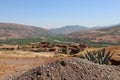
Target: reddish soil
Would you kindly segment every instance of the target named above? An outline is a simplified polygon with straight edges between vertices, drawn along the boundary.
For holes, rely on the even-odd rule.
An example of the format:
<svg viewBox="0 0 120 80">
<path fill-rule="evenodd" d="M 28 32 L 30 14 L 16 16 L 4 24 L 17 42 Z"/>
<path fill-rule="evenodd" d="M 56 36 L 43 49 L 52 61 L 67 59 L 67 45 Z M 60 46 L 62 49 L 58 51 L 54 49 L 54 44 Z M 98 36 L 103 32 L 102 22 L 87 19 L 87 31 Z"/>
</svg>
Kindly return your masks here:
<svg viewBox="0 0 120 80">
<path fill-rule="evenodd" d="M 15 76 L 17 77 L 10 78 L 8 79 L 17 80 L 120 80 L 120 66 L 111 66 L 95 64 L 85 60 L 83 60 L 79 58 L 70 58 L 72 59 L 67 59 L 59 60 L 55 62 L 45 65 L 40 66 L 30 70 L 26 72 L 21 75 Z"/>
<path fill-rule="evenodd" d="M 12 74 L 17 74 L 18 72 L 18 74 L 28 70 L 30 69 L 38 66 L 41 65 L 53 62 L 57 60 L 61 59 L 61 57 L 15 57 L 9 56 L 5 55 L 7 56 L 0 55 L 0 80 L 4 77 L 14 75 Z"/>
</svg>

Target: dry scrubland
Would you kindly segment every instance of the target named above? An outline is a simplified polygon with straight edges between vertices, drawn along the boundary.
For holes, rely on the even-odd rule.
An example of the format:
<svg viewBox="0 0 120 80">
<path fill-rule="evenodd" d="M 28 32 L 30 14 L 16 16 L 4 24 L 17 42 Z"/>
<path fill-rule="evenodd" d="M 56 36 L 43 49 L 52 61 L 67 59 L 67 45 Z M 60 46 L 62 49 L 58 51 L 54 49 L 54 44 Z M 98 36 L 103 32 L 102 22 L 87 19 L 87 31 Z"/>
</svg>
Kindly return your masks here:
<svg viewBox="0 0 120 80">
<path fill-rule="evenodd" d="M 119 61 L 120 61 L 120 46 L 108 46 L 110 47 L 105 47 L 106 51 L 106 52 L 111 51 L 111 54 L 113 51 L 114 55 L 112 57 L 112 59 Z M 82 54 L 84 57 L 85 55 L 87 52 L 88 51 L 89 52 L 101 50 L 103 48 L 86 48 L 85 50 L 80 52 L 77 54 L 74 55 L 78 56 Z"/>
<path fill-rule="evenodd" d="M 60 36 L 54 37 L 50 30 L 45 29 L 32 26 L 23 25 L 19 24 L 1 23 L 0 24 L 0 34 L 1 44 L 3 44 L 4 45 L 0 45 L 0 80 L 4 79 L 5 77 L 5 80 L 52 80 L 120 80 L 120 67 L 116 67 L 112 64 L 115 63 L 114 65 L 118 64 L 120 65 L 120 46 L 113 46 L 105 47 L 106 50 L 105 55 L 109 50 L 113 52 L 114 52 L 114 54 L 111 59 L 107 59 L 112 65 L 104 65 L 95 64 L 86 60 L 82 60 L 79 58 L 71 58 L 74 57 L 78 57 L 85 58 L 85 54 L 89 51 L 97 51 L 103 49 L 101 48 L 93 48 L 91 44 L 95 47 L 95 43 L 98 43 L 98 47 L 100 45 L 120 45 L 120 25 L 118 25 L 112 26 L 108 28 L 98 29 L 93 29 L 85 31 L 75 32 L 68 34 L 67 34 Z M 47 36 L 51 40 L 55 42 L 56 43 L 46 42 L 47 37 L 46 39 L 45 37 Z M 40 37 L 40 41 L 45 40 L 46 41 L 40 42 L 39 43 L 39 38 L 37 40 L 37 38 L 34 40 L 38 43 L 34 43 L 34 41 L 33 37 L 39 37 Z M 83 43 L 87 43 L 85 44 L 77 44 L 69 42 L 70 40 L 74 40 L 71 42 Z M 8 43 L 17 44 L 15 45 L 7 45 L 5 44 L 10 44 Z M 20 38 L 26 38 L 29 37 L 28 39 L 23 39 L 23 40 Z M 57 41 L 57 37 L 60 37 L 60 41 L 59 38 Z M 8 40 L 7 42 L 7 39 L 11 39 L 10 41 Z M 64 60 L 59 60 L 62 58 Z M 17 40 L 17 39 L 21 39 L 22 40 Z M 71 45 L 66 45 L 66 44 L 70 44 Z M 101 57 L 100 60 L 102 60 Z M 67 30 L 68 31 L 69 27 Z"/>
<path fill-rule="evenodd" d="M 46 64 L 52 62 L 53 62 L 62 58 L 65 58 L 60 56 L 61 55 L 55 55 L 54 53 L 50 52 L 44 52 L 36 53 L 28 51 L 16 50 L 14 51 L 0 51 L 0 80 L 4 77 L 9 77 L 14 75 L 17 74 L 24 72 L 32 68 L 36 67 L 40 65 Z"/>
<path fill-rule="evenodd" d="M 56 62 L 45 65 L 40 66 L 36 68 L 30 70 L 21 75 L 18 75 L 17 77 L 11 78 L 14 80 L 120 80 L 120 68 L 119 66 L 115 67 L 117 66 L 110 66 L 95 64 L 85 60 L 83 60 L 79 58 L 72 58 L 70 59 L 65 59 L 57 61 Z"/>
<path fill-rule="evenodd" d="M 85 55 L 87 51 L 96 51 L 101 49 L 103 48 L 97 48 L 87 47 L 78 53 L 70 55 L 69 54 L 55 53 L 54 51 L 52 52 L 36 52 L 28 50 L 1 50 L 0 53 L 0 80 L 2 80 L 4 77 L 4 80 L 13 80 L 13 78 L 17 78 L 14 80 L 21 80 L 23 77 L 23 80 L 37 80 L 35 79 L 29 79 L 30 76 L 35 77 L 33 72 L 37 70 L 39 71 L 39 69 L 35 67 L 41 66 L 39 67 L 41 68 L 40 71 L 44 70 L 43 71 L 43 74 L 45 74 L 46 75 L 39 75 L 37 76 L 41 76 L 43 78 L 38 78 L 38 80 L 48 80 L 53 78 L 53 80 L 62 80 L 60 79 L 68 80 L 74 80 L 74 79 L 78 80 L 83 78 L 83 80 L 89 80 L 88 77 L 92 78 L 90 79 L 101 80 L 101 79 L 108 80 L 119 80 L 120 70 L 118 69 L 119 67 L 106 66 L 101 66 L 97 64 L 93 64 L 88 62 L 89 61 L 77 61 L 81 59 L 77 59 L 70 58 L 73 56 L 77 56 L 77 57 L 82 54 L 83 56 Z M 110 46 L 105 48 L 106 50 L 106 52 L 110 50 L 113 52 L 115 52 L 113 56 L 112 55 L 112 59 L 114 59 L 118 61 L 120 61 L 120 46 Z M 54 76 L 52 77 L 51 75 L 48 77 L 46 72 L 46 67 L 43 66 L 49 66 L 50 70 L 49 69 L 50 73 L 51 74 L 55 75 L 60 75 L 56 77 Z M 56 66 L 55 71 L 53 70 L 51 70 L 51 66 Z M 60 62 L 61 58 L 65 63 L 66 64 Z M 95 74 L 91 74 L 93 71 L 96 72 L 96 76 Z M 89 67 L 83 68 L 87 65 L 89 65 Z M 103 71 L 100 75 L 100 70 Z M 75 64 L 79 62 L 79 65 Z M 27 78 L 25 78 L 25 75 L 27 75 Z M 79 72 L 82 70 L 84 72 Z M 104 75 L 102 77 L 102 74 L 106 74 Z M 72 45 L 74 48 L 75 46 L 74 44 L 74 46 Z M 61 72 L 60 74 L 57 72 Z M 35 72 L 35 75 L 37 75 L 37 74 Z M 62 75 L 62 73 L 64 74 L 66 75 Z M 32 68 L 32 71 L 28 71 L 31 70 Z M 115 78 L 113 77 L 118 76 Z M 87 76 L 84 75 L 87 74 Z M 52 64 L 47 64 L 50 63 Z M 68 63 L 68 66 L 66 66 L 67 65 Z M 53 73 L 56 72 L 55 74 Z M 82 74 L 81 76 L 79 75 Z M 77 44 L 76 46 L 78 46 Z M 67 60 L 68 58 L 68 62 Z M 65 67 L 63 66 L 65 65 Z M 90 66 L 90 70 L 89 68 Z M 70 78 L 71 75 L 71 79 Z M 72 62 L 74 63 L 71 63 Z M 44 67 L 41 67 L 42 66 Z M 33 69 L 34 68 L 36 69 Z M 20 77 L 22 78 L 19 78 Z M 45 73 L 44 72 L 45 71 Z"/>
</svg>

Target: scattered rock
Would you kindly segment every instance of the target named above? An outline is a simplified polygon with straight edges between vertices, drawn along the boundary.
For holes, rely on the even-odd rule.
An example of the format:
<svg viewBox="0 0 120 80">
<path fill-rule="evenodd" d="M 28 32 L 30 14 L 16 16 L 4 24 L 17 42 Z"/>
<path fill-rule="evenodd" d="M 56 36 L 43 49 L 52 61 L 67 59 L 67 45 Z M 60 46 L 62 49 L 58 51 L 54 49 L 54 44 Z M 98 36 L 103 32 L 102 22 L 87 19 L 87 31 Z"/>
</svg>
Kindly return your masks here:
<svg viewBox="0 0 120 80">
<path fill-rule="evenodd" d="M 56 62 L 45 65 L 43 65 L 41 66 L 24 73 L 23 74 L 13 78 L 14 79 L 7 79 L 10 80 L 120 80 L 120 66 L 116 66 L 104 65 L 95 64 L 91 62 L 84 60 L 83 60 L 79 58 L 71 58 L 69 59 L 65 59 L 57 61 Z"/>
</svg>

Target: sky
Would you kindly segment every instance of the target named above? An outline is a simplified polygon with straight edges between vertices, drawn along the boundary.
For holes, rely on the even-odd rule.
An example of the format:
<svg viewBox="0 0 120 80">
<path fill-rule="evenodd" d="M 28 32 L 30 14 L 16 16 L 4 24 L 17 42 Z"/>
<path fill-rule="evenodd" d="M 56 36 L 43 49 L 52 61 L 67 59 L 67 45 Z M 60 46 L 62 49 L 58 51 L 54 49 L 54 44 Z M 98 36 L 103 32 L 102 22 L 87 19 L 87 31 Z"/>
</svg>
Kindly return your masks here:
<svg viewBox="0 0 120 80">
<path fill-rule="evenodd" d="M 0 22 L 5 23 L 14 23 L 30 25 L 46 28 L 50 29 L 51 28 L 55 28 L 62 27 L 66 25 L 80 25 L 88 27 L 103 26 L 118 24 L 120 24 L 120 0 L 0 0 Z"/>
</svg>

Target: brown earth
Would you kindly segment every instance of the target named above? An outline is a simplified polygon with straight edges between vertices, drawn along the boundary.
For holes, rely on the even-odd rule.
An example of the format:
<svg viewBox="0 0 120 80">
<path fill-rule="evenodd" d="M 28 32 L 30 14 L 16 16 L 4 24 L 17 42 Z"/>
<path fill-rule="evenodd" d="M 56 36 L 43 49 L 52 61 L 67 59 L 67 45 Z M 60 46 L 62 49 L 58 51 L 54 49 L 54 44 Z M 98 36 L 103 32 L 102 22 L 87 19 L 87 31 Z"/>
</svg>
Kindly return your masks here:
<svg viewBox="0 0 120 80">
<path fill-rule="evenodd" d="M 10 79 L 13 80 L 120 80 L 120 66 L 114 67 L 116 66 L 110 66 L 95 64 L 85 60 L 83 60 L 79 58 L 73 58 L 69 59 L 65 59 L 56 61 L 56 62 L 45 65 L 40 66 L 36 68 L 32 69 L 31 70 L 26 72 L 19 76 L 19 74 L 15 79 L 15 77 Z"/>
<path fill-rule="evenodd" d="M 120 25 L 115 25 L 117 26 L 113 26 L 108 28 L 98 29 L 94 30 L 82 31 L 78 32 L 80 31 L 72 33 L 68 35 L 67 36 L 67 37 L 76 39 L 85 40 L 89 40 L 95 42 L 101 42 L 106 43 L 104 42 L 109 43 L 119 43 L 120 41 Z"/>
<path fill-rule="evenodd" d="M 49 53 L 45 52 L 47 53 L 41 52 L 43 53 L 37 53 L 22 51 L 0 51 L 0 80 L 2 80 L 5 76 L 6 78 L 5 80 L 12 80 L 10 79 L 6 79 L 8 78 L 6 77 L 10 77 L 16 74 L 19 74 L 24 72 L 30 69 L 38 66 L 41 65 L 53 62 L 62 58 L 65 58 L 59 55 L 58 56 L 53 53 Z M 55 56 L 57 57 L 54 57 Z"/>
<path fill-rule="evenodd" d="M 4 39 L 2 40 L 7 39 L 11 39 L 22 38 L 31 37 L 35 36 L 33 37 L 38 36 L 44 36 L 49 34 L 51 33 L 47 30 L 39 27 L 37 27 L 26 25 L 11 23 L 0 23 L 0 39 Z"/>
<path fill-rule="evenodd" d="M 80 64 L 77 65 L 75 64 L 75 65 L 68 62 L 70 62 L 73 61 L 74 64 L 76 62 L 76 60 L 78 61 L 78 59 L 73 59 L 73 60 L 71 60 L 69 59 L 70 57 L 67 57 L 66 55 L 62 55 L 62 54 L 60 55 L 60 54 L 55 54 L 54 52 L 31 52 L 32 51 L 12 50 L 12 51 L 8 50 L 7 51 L 0 51 L 0 80 L 3 80 L 3 78 L 6 78 L 4 80 L 13 80 L 13 75 L 15 77 L 15 76 L 18 76 L 19 77 L 21 74 L 23 74 L 24 77 L 24 74 L 22 73 L 29 74 L 31 76 L 31 75 L 34 75 L 30 72 L 30 74 L 29 74 L 29 72 L 28 73 L 24 73 L 30 70 L 30 69 L 35 68 L 35 67 L 43 65 L 43 67 L 40 67 L 40 70 L 43 71 L 43 73 L 44 75 L 42 75 L 42 78 L 37 80 L 42 80 L 42 78 L 45 78 L 43 80 L 46 80 L 46 73 L 44 71 L 46 71 L 44 70 L 44 66 L 45 64 L 48 64 L 49 68 L 47 66 L 48 70 L 50 69 L 50 71 L 49 70 L 50 74 L 55 75 L 56 74 L 58 79 L 57 80 L 60 80 L 63 79 L 63 80 L 77 80 L 77 78 L 78 78 L 78 80 L 81 79 L 81 77 L 83 77 L 83 80 L 89 79 L 85 77 L 92 76 L 93 75 L 93 78 L 95 78 L 95 80 L 100 80 L 100 79 L 103 79 L 104 80 L 103 78 L 101 78 L 99 79 L 99 78 L 97 78 L 94 76 L 94 74 L 90 74 L 90 73 L 88 73 L 89 72 L 89 70 L 85 70 L 85 69 L 89 69 L 87 66 L 85 69 L 84 68 L 82 69 L 82 68 L 80 68 L 80 70 L 79 70 L 79 67 L 81 67 L 81 66 L 83 67 L 88 64 L 87 63 L 89 63 L 90 65 L 88 65 L 90 67 L 90 71 L 92 73 L 92 71 L 91 68 L 94 68 L 95 65 L 95 69 L 93 70 L 94 71 L 94 70 L 97 70 L 96 72 L 97 72 L 96 74 L 97 74 L 97 76 L 99 77 L 100 75 L 99 75 L 101 73 L 97 72 L 98 70 L 97 68 L 100 68 L 101 71 L 103 71 L 103 73 L 101 75 L 105 73 L 107 73 L 102 70 L 106 70 L 107 71 L 106 68 L 109 68 L 109 67 L 107 67 L 105 66 L 105 68 L 103 68 L 104 66 L 101 67 L 98 67 L 98 64 L 96 68 L 96 64 L 94 65 L 94 64 L 88 62 L 83 60 L 83 62 L 81 61 Z M 110 47 L 106 47 L 107 50 L 107 52 L 108 50 L 111 50 L 116 53 L 113 55 L 113 57 L 112 57 L 114 59 L 120 60 L 120 46 L 110 46 Z M 101 48 L 86 48 L 85 50 L 77 54 L 78 55 L 78 54 L 85 54 L 86 53 L 86 51 L 94 51 L 94 50 L 100 50 Z M 69 65 L 64 67 L 62 65 L 60 65 L 61 64 L 61 61 L 57 61 L 57 62 L 55 62 L 57 60 L 68 58 L 69 61 L 66 60 L 64 60 L 66 64 L 67 63 Z M 115 74 L 116 75 L 116 73 L 119 73 L 117 72 L 115 73 L 113 72 L 113 73 L 107 72 L 110 73 L 110 75 L 108 75 L 109 77 L 110 75 L 114 75 Z M 65 74 L 67 76 L 67 79 L 63 79 L 64 78 L 64 75 L 61 75 L 61 74 Z M 116 70 L 115 70 L 116 69 L 116 66 L 115 69 L 110 67 L 110 71 L 112 71 L 115 70 L 116 71 Z M 116 78 L 115 79 L 112 78 L 107 80 L 115 80 L 116 79 L 116 80 L 119 80 Z M 52 66 L 54 70 L 54 71 L 51 72 L 51 70 L 52 68 L 50 68 Z M 82 72 L 79 72 L 77 73 L 77 69 L 78 71 L 81 71 L 81 70 L 83 71 L 83 73 Z M 76 74 L 82 74 L 82 76 L 76 75 Z M 56 78 L 53 76 L 53 80 L 56 80 Z M 85 73 L 88 74 L 87 76 L 83 76 L 83 75 L 85 75 Z M 74 76 L 79 76 L 74 79 L 73 79 L 74 78 Z M 22 80 L 22 79 L 16 79 L 16 80 Z M 29 80 L 29 79 L 23 79 L 23 80 Z M 53 72 L 56 72 L 55 74 L 53 74 Z M 58 74 L 58 72 L 61 72 L 60 74 Z M 58 77 L 58 75 L 60 75 L 61 77 Z M 52 78 L 47 78 L 48 80 Z M 54 63 L 51 63 L 51 62 L 54 62 Z M 48 63 L 51 63 L 51 64 L 48 64 Z M 84 63 L 82 66 L 82 63 Z M 52 66 L 52 64 L 55 64 Z M 57 69 L 60 69 L 60 70 L 57 70 Z M 90 79 L 92 80 L 92 77 Z M 102 67 L 103 69 L 101 70 Z M 92 65 L 93 67 L 91 67 Z M 87 73 L 86 71 L 88 71 Z M 72 74 L 73 72 L 74 74 Z M 72 74 L 71 76 L 70 74 Z M 104 77 L 106 77 L 105 75 Z M 70 77 L 72 78 L 70 79 Z M 54 67 L 55 67 L 55 70 Z M 36 69 L 33 69 L 36 70 Z"/>
<path fill-rule="evenodd" d="M 108 46 L 110 47 L 106 47 L 106 51 L 110 51 L 109 50 L 113 52 L 114 52 L 114 54 L 112 58 L 112 59 L 120 61 L 120 46 Z"/>
</svg>

